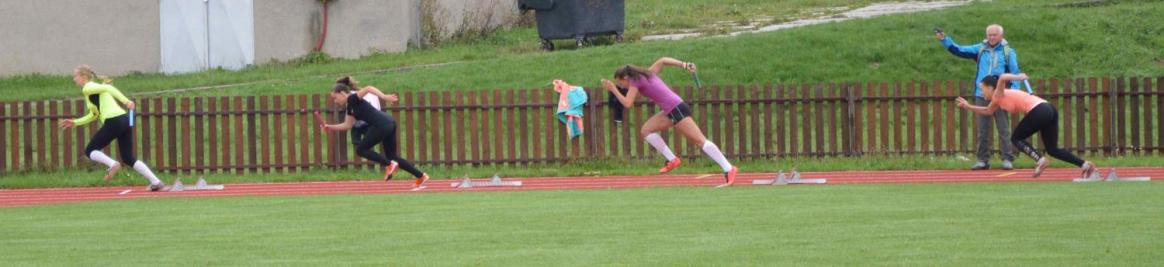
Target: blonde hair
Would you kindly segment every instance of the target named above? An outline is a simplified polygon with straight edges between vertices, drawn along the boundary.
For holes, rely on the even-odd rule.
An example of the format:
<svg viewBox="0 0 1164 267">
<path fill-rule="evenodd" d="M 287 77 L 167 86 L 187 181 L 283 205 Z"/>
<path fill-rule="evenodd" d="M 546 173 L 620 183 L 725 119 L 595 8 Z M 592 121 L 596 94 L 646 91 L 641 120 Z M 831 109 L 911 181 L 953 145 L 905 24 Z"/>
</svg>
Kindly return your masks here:
<svg viewBox="0 0 1164 267">
<path fill-rule="evenodd" d="M 82 64 L 78 66 L 77 65 L 76 70 L 88 80 L 92 81 L 96 79 L 100 79 L 102 84 L 111 84 L 112 80 L 107 76 L 100 76 L 95 73 L 89 65 Z"/>
</svg>

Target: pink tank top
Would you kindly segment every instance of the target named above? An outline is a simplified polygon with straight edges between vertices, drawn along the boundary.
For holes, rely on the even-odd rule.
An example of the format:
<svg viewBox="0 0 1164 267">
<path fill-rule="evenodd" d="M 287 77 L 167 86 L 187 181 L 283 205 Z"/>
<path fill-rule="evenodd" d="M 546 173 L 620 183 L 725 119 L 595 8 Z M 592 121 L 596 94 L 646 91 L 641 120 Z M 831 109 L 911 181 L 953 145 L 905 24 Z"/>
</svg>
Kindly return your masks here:
<svg viewBox="0 0 1164 267">
<path fill-rule="evenodd" d="M 992 101 L 996 102 L 1001 109 L 1011 113 L 1024 113 L 1028 112 L 1039 104 L 1047 102 L 1045 100 L 1039 97 L 1020 90 L 1011 90 L 1007 89 L 1003 91 L 1003 97 L 1001 98 L 992 99 Z"/>
<path fill-rule="evenodd" d="M 652 75 L 648 77 L 639 79 L 630 79 L 630 85 L 638 89 L 639 93 L 649 99 L 660 107 L 663 111 L 668 113 L 684 101 L 673 91 L 656 75 Z"/>
</svg>

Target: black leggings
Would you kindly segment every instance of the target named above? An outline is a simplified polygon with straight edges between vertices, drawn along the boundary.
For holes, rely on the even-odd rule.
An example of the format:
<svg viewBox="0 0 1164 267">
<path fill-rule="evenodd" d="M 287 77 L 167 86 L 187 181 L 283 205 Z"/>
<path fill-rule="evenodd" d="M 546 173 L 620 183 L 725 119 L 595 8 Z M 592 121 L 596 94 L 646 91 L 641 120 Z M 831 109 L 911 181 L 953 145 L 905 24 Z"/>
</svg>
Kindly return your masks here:
<svg viewBox="0 0 1164 267">
<path fill-rule="evenodd" d="M 1041 103 L 1027 113 L 1012 133 L 1011 140 L 1015 147 L 1036 160 L 1039 160 L 1043 157 L 1025 140 L 1038 131 L 1043 142 L 1043 145 L 1048 154 L 1053 157 L 1081 167 L 1085 161 L 1071 153 L 1058 147 L 1058 116 L 1056 111 L 1049 103 Z"/>
<path fill-rule="evenodd" d="M 369 124 L 366 128 L 366 132 L 362 140 L 356 146 L 358 155 L 372 161 L 388 166 L 391 161 L 396 161 L 402 169 L 408 172 L 418 178 L 424 174 L 408 161 L 398 156 L 397 151 L 398 144 L 397 137 L 397 126 L 395 120 L 389 120 L 388 125 L 379 125 Z M 383 151 L 383 155 L 374 152 L 372 149 L 376 144 L 380 144 Z"/>
<path fill-rule="evenodd" d="M 368 132 L 368 126 L 365 122 L 361 121 L 356 121 L 353 127 L 350 131 L 352 145 L 359 145 L 362 140 L 364 135 Z"/>
<path fill-rule="evenodd" d="M 119 155 L 123 164 L 131 166 L 137 161 L 134 155 L 133 146 L 133 132 L 131 127 L 129 127 L 127 114 L 107 119 L 101 127 L 92 138 L 86 146 L 84 155 L 87 159 L 93 151 L 100 150 L 107 146 L 115 139 L 118 141 L 118 147 Z"/>
</svg>

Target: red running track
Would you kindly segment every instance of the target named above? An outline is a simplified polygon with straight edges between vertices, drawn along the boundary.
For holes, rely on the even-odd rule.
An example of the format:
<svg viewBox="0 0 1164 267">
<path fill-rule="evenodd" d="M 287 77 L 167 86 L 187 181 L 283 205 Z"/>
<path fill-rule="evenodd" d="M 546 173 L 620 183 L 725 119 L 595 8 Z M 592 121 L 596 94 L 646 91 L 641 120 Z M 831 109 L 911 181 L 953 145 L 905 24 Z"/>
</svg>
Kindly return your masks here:
<svg viewBox="0 0 1164 267">
<path fill-rule="evenodd" d="M 147 192 L 144 186 L 126 187 L 31 189 L 0 190 L 0 208 L 66 203 L 73 203 L 142 198 L 250 196 L 284 196 L 307 195 L 426 193 L 439 192 L 510 191 L 601 189 L 660 187 L 711 187 L 723 183 L 722 174 L 706 175 L 686 174 L 682 175 L 526 178 L 504 179 L 523 181 L 523 187 L 480 187 L 468 189 L 458 189 L 450 185 L 458 180 L 431 180 L 425 190 L 411 191 L 412 180 L 386 182 L 370 181 L 227 184 L 224 191 Z M 997 171 L 864 171 L 842 172 L 802 172 L 803 178 L 827 178 L 829 184 L 926 183 L 983 183 L 1006 182 L 1068 182 L 1080 176 L 1078 169 L 1054 169 L 1046 171 L 1039 179 L 1029 178 L 1032 170 Z M 1152 177 L 1156 180 L 1164 179 L 1164 168 L 1121 168 L 1117 171 L 1120 177 Z M 764 186 L 751 184 L 757 179 L 774 179 L 775 173 L 740 173 L 735 186 Z M 1106 177 L 1108 170 L 1101 172 Z"/>
</svg>

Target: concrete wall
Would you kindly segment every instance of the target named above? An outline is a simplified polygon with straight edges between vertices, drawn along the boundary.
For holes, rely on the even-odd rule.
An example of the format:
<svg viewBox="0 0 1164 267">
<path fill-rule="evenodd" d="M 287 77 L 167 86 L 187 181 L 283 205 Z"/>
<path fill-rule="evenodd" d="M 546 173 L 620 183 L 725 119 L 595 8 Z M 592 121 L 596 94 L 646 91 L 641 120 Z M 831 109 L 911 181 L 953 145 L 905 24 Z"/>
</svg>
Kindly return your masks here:
<svg viewBox="0 0 1164 267">
<path fill-rule="evenodd" d="M 389 52 L 404 52 L 412 32 L 406 26 L 410 24 L 408 14 L 414 11 L 410 8 L 408 0 L 341 0 L 333 3 L 329 19 L 328 37 L 323 51 L 334 57 L 353 58 L 370 54 L 376 51 Z"/>
<path fill-rule="evenodd" d="M 303 1 L 255 0 L 254 4 L 255 64 L 264 64 L 274 60 L 281 61 L 302 56 L 308 53 L 315 45 L 315 38 L 318 27 L 315 22 L 319 19 L 319 1 Z"/>
<path fill-rule="evenodd" d="M 56 0 L 10 1 L 0 1 L 0 76 L 35 73 L 56 74 L 70 74 L 77 64 L 90 64 L 100 74 L 120 74 L 133 71 L 154 72 L 160 68 L 160 33 L 158 1 L 128 0 Z"/>
<path fill-rule="evenodd" d="M 492 13 L 492 17 L 488 23 L 491 25 L 500 25 L 513 19 L 518 13 L 516 0 L 436 0 L 447 14 L 448 21 L 445 27 L 446 31 L 451 33 L 459 28 L 465 22 L 466 16 L 476 16 L 477 18 L 472 17 L 468 18 L 470 24 L 477 24 L 479 18 L 487 13 Z"/>
<path fill-rule="evenodd" d="M 0 76 L 35 73 L 54 74 L 70 74 L 76 64 L 91 64 L 100 74 L 117 75 L 133 72 L 154 73 L 161 68 L 159 0 L 34 0 L 30 1 L 0 0 Z M 323 52 L 338 58 L 356 58 L 376 52 L 404 52 L 410 42 L 420 37 L 420 0 L 342 0 L 331 3 L 328 34 Z M 254 0 L 255 64 L 295 59 L 309 53 L 315 45 L 321 18 L 319 1 L 314 0 Z M 436 0 L 444 12 L 447 33 L 456 30 L 465 14 L 492 8 L 494 15 L 491 24 L 497 25 L 506 22 L 516 14 L 516 0 Z"/>
<path fill-rule="evenodd" d="M 488 24 L 495 26 L 504 25 L 516 19 L 519 14 L 517 7 L 517 0 L 411 0 L 413 12 L 410 16 L 411 21 L 410 27 L 412 36 L 411 40 L 415 41 L 422 38 L 421 17 L 433 15 L 438 17 L 437 22 L 443 24 L 443 30 L 446 37 L 464 26 L 466 22 L 466 16 L 481 16 L 488 12 L 493 14 Z M 421 1 L 434 1 L 438 8 L 435 14 L 425 14 L 421 9 Z M 469 17 L 468 21 L 474 27 L 481 21 L 477 18 Z"/>
<path fill-rule="evenodd" d="M 328 32 L 324 46 L 324 52 L 334 57 L 347 58 L 356 58 L 376 52 L 404 52 L 412 33 L 409 27 L 413 24 L 410 20 L 410 14 L 415 12 L 408 0 L 341 0 L 329 4 Z M 320 13 L 321 7 L 318 1 L 255 0 L 255 64 L 263 64 L 273 60 L 284 61 L 300 57 L 308 53 L 315 47 L 322 18 Z"/>
<path fill-rule="evenodd" d="M 409 42 L 414 42 L 421 36 L 420 21 L 421 17 L 420 0 L 343 0 L 330 3 L 328 34 L 324 46 L 324 52 L 334 57 L 345 58 L 356 58 L 376 52 L 385 52 L 389 53 L 406 51 Z M 307 54 L 312 50 L 319 35 L 319 25 L 322 21 L 319 1 L 255 0 L 255 64 L 263 64 L 273 61 L 284 61 L 297 58 Z M 465 15 L 469 12 L 481 12 L 485 9 L 490 9 L 495 13 L 489 24 L 500 25 L 514 19 L 517 14 L 516 0 L 434 0 L 440 5 L 444 15 L 446 32 L 450 33 L 460 26 Z"/>
</svg>

